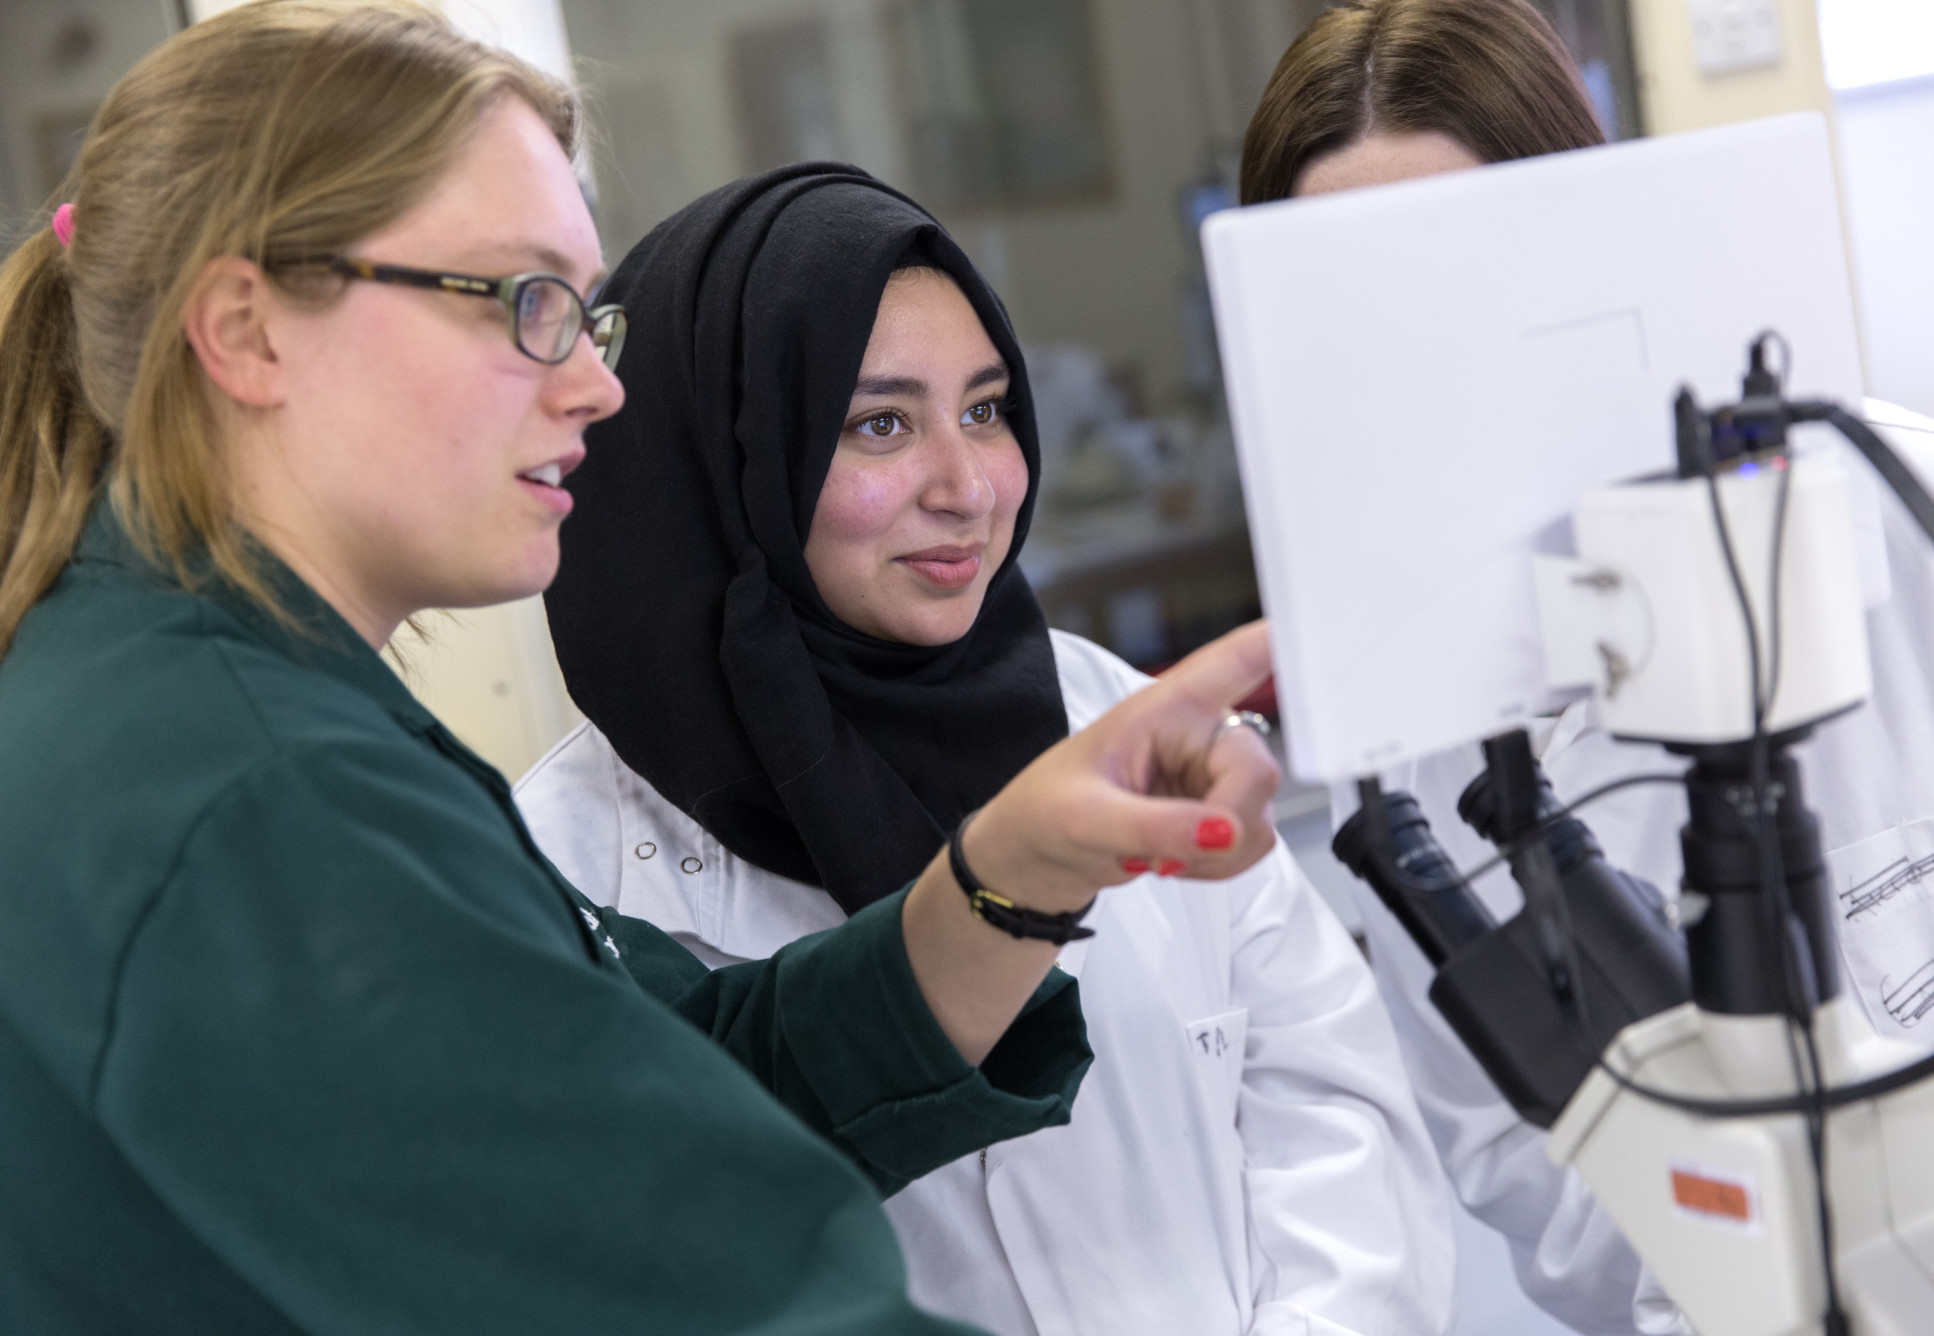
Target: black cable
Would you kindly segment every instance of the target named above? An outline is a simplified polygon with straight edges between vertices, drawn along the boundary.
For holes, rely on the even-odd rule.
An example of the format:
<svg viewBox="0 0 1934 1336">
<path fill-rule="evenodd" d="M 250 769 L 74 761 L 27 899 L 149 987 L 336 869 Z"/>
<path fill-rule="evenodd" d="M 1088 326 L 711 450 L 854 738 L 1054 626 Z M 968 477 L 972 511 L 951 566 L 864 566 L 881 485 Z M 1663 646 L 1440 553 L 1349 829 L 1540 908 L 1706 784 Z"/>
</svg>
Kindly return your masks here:
<svg viewBox="0 0 1934 1336">
<path fill-rule="evenodd" d="M 1783 554 L 1788 505 L 1794 461 L 1783 451 L 1776 456 L 1774 466 L 1780 474 L 1776 496 L 1769 581 L 1769 645 L 1770 665 L 1762 713 L 1770 714 L 1781 680 L 1783 661 L 1782 611 L 1779 596 L 1782 578 Z M 1764 733 L 1763 720 L 1758 730 Z"/>
<path fill-rule="evenodd" d="M 1790 1011 L 1785 1028 L 1789 1053 L 1799 1091 L 1807 1104 L 1805 1119 L 1809 1153 L 1815 1181 L 1817 1221 L 1820 1232 L 1826 1304 L 1824 1319 L 1827 1336 L 1845 1331 L 1847 1321 L 1839 1290 L 1835 1260 L 1835 1227 L 1828 1193 L 1826 1123 L 1828 1108 L 1823 1097 L 1826 1082 L 1814 1027 L 1817 997 L 1808 998 L 1801 979 L 1807 964 L 1799 958 L 1803 942 L 1810 951 L 1810 931 L 1803 926 L 1797 938 L 1786 926 L 1796 921 L 1778 839 L 1775 807 L 1770 795 L 1770 745 L 1765 724 L 1778 689 L 1781 665 L 1780 596 L 1783 544 L 1793 462 L 1783 455 L 1776 502 L 1769 583 L 1770 670 L 1766 695 L 1756 708 L 1753 772 L 1763 898 L 1771 894 L 1775 937 L 1771 944 L 1781 962 Z M 1806 1056 L 1804 1075 L 1794 1045 L 1796 1033 Z"/>
<path fill-rule="evenodd" d="M 1845 1331 L 1847 1321 L 1840 1298 L 1833 1252 L 1833 1220 L 1827 1192 L 1825 1149 L 1826 1090 L 1812 1023 L 1813 1009 L 1803 984 L 1805 964 L 1797 958 L 1805 928 L 1797 939 L 1787 926 L 1794 918 L 1782 862 L 1770 777 L 1770 738 L 1765 727 L 1781 669 L 1780 589 L 1787 503 L 1793 465 L 1782 447 L 1772 458 L 1781 474 L 1776 502 L 1768 583 L 1771 675 L 1763 675 L 1757 623 L 1725 515 L 1705 420 L 1700 417 L 1696 425 L 1699 470 L 1706 483 L 1716 533 L 1747 636 L 1752 710 L 1750 777 L 1753 811 L 1739 813 L 1754 834 L 1760 885 L 1761 932 L 1779 965 L 1785 1000 L 1785 1031 L 1797 1094 L 1795 1110 L 1803 1116 L 1815 1186 L 1826 1296 L 1825 1327 L 1830 1334 Z M 1791 350 L 1777 331 L 1765 331 L 1753 340 L 1748 392 L 1764 370 L 1766 344 L 1777 339 L 1782 353 L 1782 369 L 1771 379 L 1771 398 L 1782 403 Z M 1649 1096 L 1653 1093 L 1615 1073 L 1598 1057 L 1595 1064 L 1636 1095 Z M 1795 1042 L 1796 1032 L 1804 1041 L 1805 1063 Z"/>
<path fill-rule="evenodd" d="M 1930 540 L 1934 542 L 1934 500 L 1913 471 L 1884 440 L 1865 423 L 1838 405 L 1828 402 L 1810 401 L 1788 404 L 1789 415 L 1794 422 L 1822 421 L 1830 424 L 1863 455 L 1899 498 Z"/>
<path fill-rule="evenodd" d="M 1798 1073 L 1798 1055 L 1790 1052 L 1796 1030 L 1805 1049 L 1806 1076 L 1799 1084 L 1809 1103 L 1806 1119 L 1810 1156 L 1816 1184 L 1816 1204 L 1826 1296 L 1825 1336 L 1838 1336 L 1849 1329 L 1839 1290 L 1835 1257 L 1835 1226 L 1828 1191 L 1826 1123 L 1829 1106 L 1825 1098 L 1827 1082 L 1820 1057 L 1815 1026 L 1818 978 L 1813 999 L 1806 999 L 1800 976 L 1807 963 L 1798 959 L 1802 940 L 1810 951 L 1811 930 L 1803 927 L 1798 941 L 1785 927 L 1794 920 L 1790 889 L 1785 877 L 1775 821 L 1766 799 L 1769 763 L 1765 719 L 1773 707 L 1780 684 L 1783 650 L 1781 592 L 1784 541 L 1794 461 L 1783 451 L 1775 458 L 1780 470 L 1772 536 L 1769 581 L 1770 673 L 1755 732 L 1755 781 L 1762 850 L 1762 883 L 1773 890 L 1780 932 L 1776 946 L 1786 974 L 1789 1000 L 1803 1005 L 1805 1014 L 1795 1014 L 1786 1026 L 1790 1057 Z M 1791 365 L 1791 349 L 1778 331 L 1769 331 L 1754 342 L 1758 350 L 1769 340 L 1778 340 L 1782 363 L 1775 382 L 1782 400 Z"/>
<path fill-rule="evenodd" d="M 1813 1009 L 1804 989 L 1798 942 L 1787 925 L 1793 921 L 1792 903 L 1782 864 L 1770 778 L 1770 739 L 1765 728 L 1779 670 L 1781 561 L 1792 466 L 1783 449 L 1772 457 L 1781 465 L 1768 578 L 1769 655 L 1773 661 L 1772 680 L 1762 676 L 1756 622 L 1724 513 L 1710 449 L 1702 460 L 1716 530 L 1748 638 L 1753 724 L 1749 765 L 1753 810 L 1746 822 L 1755 835 L 1763 936 L 1779 965 L 1786 1005 L 1785 1033 L 1815 1181 L 1826 1297 L 1825 1323 L 1829 1332 L 1844 1329 L 1846 1320 L 1840 1300 L 1832 1248 L 1833 1228 L 1826 1181 L 1824 1080 L 1812 1023 Z M 1782 351 L 1782 367 L 1772 384 L 1773 398 L 1782 400 L 1791 350 L 1776 332 L 1766 331 L 1753 340 L 1751 360 L 1756 370 L 1764 367 L 1766 343 L 1777 338 Z M 1795 1039 L 1796 1030 L 1803 1039 L 1807 1061 L 1803 1064 Z"/>
<path fill-rule="evenodd" d="M 1702 1117 L 1728 1119 L 1781 1116 L 1805 1113 L 1809 1103 L 1796 1095 L 1736 1100 L 1722 1100 L 1680 1095 L 1640 1083 L 1610 1067 L 1599 1055 L 1593 1063 L 1618 1085 L 1648 1100 Z M 1870 1101 L 1934 1075 L 1934 1053 L 1904 1067 L 1864 1081 L 1820 1091 L 1817 1100 L 1830 1110 Z"/>
</svg>

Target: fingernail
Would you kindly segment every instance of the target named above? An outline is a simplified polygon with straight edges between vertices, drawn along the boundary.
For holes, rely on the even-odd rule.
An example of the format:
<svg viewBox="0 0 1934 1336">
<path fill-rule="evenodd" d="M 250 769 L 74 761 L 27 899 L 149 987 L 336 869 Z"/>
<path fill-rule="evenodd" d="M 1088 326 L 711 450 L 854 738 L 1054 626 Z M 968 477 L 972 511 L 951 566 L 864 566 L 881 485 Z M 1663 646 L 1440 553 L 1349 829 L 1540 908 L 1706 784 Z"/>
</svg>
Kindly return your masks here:
<svg viewBox="0 0 1934 1336">
<path fill-rule="evenodd" d="M 1185 870 L 1186 865 L 1183 861 L 1172 859 L 1163 859 L 1158 865 L 1156 869 L 1159 875 L 1166 876 L 1173 876 Z"/>
<path fill-rule="evenodd" d="M 1124 871 L 1137 875 L 1148 872 L 1151 866 L 1147 860 L 1137 857 L 1121 859 L 1121 865 Z"/>
<path fill-rule="evenodd" d="M 1195 840 L 1199 848 L 1206 850 L 1226 849 L 1232 846 L 1236 834 L 1232 822 L 1221 816 L 1206 817 L 1199 823 L 1195 833 Z"/>
</svg>

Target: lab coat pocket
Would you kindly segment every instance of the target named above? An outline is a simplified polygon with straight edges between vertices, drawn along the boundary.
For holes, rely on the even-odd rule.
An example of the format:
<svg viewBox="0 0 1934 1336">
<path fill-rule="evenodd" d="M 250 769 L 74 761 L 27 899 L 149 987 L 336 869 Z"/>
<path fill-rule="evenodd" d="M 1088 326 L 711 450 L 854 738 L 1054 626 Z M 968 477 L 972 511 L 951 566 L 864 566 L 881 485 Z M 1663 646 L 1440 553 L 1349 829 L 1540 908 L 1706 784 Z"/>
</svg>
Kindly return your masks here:
<svg viewBox="0 0 1934 1336">
<path fill-rule="evenodd" d="M 1198 1086 L 1232 1109 L 1239 1093 L 1244 1063 L 1248 1008 L 1240 1008 L 1189 1023 L 1184 1030 L 1191 1065 L 1197 1076 Z"/>
<path fill-rule="evenodd" d="M 1900 825 L 1867 839 L 1832 851 L 1827 857 L 1832 895 L 1830 900 L 1852 989 L 1880 1034 L 1927 1046 L 1934 1038 L 1934 915 L 1928 912 L 1934 896 L 1934 819 Z"/>
</svg>

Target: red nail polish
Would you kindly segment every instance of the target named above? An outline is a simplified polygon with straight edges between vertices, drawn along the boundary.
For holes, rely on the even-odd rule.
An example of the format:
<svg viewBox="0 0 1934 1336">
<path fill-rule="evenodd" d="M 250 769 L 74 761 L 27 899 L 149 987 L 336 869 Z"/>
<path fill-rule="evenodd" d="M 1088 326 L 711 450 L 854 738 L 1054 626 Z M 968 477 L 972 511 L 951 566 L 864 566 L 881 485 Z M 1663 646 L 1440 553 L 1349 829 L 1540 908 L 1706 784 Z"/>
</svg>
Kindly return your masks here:
<svg viewBox="0 0 1934 1336">
<path fill-rule="evenodd" d="M 1137 857 L 1121 859 L 1121 865 L 1124 871 L 1133 874 L 1138 875 L 1148 872 L 1151 866 L 1147 860 Z"/>
<path fill-rule="evenodd" d="M 1195 833 L 1195 840 L 1199 848 L 1206 850 L 1219 850 L 1231 847 L 1236 836 L 1232 822 L 1225 818 L 1212 816 L 1205 818 L 1199 823 Z"/>
<path fill-rule="evenodd" d="M 1159 875 L 1166 876 L 1173 876 L 1185 870 L 1186 865 L 1183 861 L 1172 859 L 1165 859 L 1160 861 L 1156 869 Z"/>
</svg>

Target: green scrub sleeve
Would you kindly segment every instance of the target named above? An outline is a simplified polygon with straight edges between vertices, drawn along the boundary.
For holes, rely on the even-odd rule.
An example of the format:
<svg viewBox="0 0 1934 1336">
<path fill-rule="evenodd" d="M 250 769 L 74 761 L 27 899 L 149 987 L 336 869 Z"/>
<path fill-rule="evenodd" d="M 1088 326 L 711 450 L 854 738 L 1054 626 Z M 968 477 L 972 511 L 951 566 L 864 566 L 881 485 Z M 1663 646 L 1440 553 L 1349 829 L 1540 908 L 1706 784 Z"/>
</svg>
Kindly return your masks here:
<svg viewBox="0 0 1934 1336">
<path fill-rule="evenodd" d="M 1004 1051 L 975 1073 L 953 1053 L 920 1003 L 898 941 L 897 900 L 766 962 L 700 978 L 685 966 L 676 1010 L 641 989 L 534 854 L 512 820 L 430 748 L 347 736 L 330 745 L 288 750 L 239 777 L 201 814 L 121 953 L 99 1059 L 85 1096 L 90 1113 L 160 1203 L 262 1299 L 311 1336 L 523 1332 L 938 1334 L 962 1329 L 914 1310 L 876 1188 L 989 1139 L 1063 1118 L 1087 1055 L 1071 985 L 1046 987 Z M 824 1141 L 828 1134 L 870 1169 L 871 1178 Z"/>
<path fill-rule="evenodd" d="M 920 993 L 907 955 L 900 921 L 908 887 L 857 913 L 844 926 L 794 941 L 769 960 L 724 967 L 691 984 L 678 962 L 663 959 L 668 951 L 692 961 L 691 954 L 648 925 L 604 909 L 599 916 L 623 947 L 626 965 L 647 991 L 655 992 L 737 1058 L 792 1111 L 851 1156 L 887 1195 L 939 1166 L 992 1143 L 1068 1121 L 1077 1088 L 1091 1060 L 1075 979 L 1054 968 L 979 1069 L 967 1063 L 941 1029 Z"/>
</svg>

